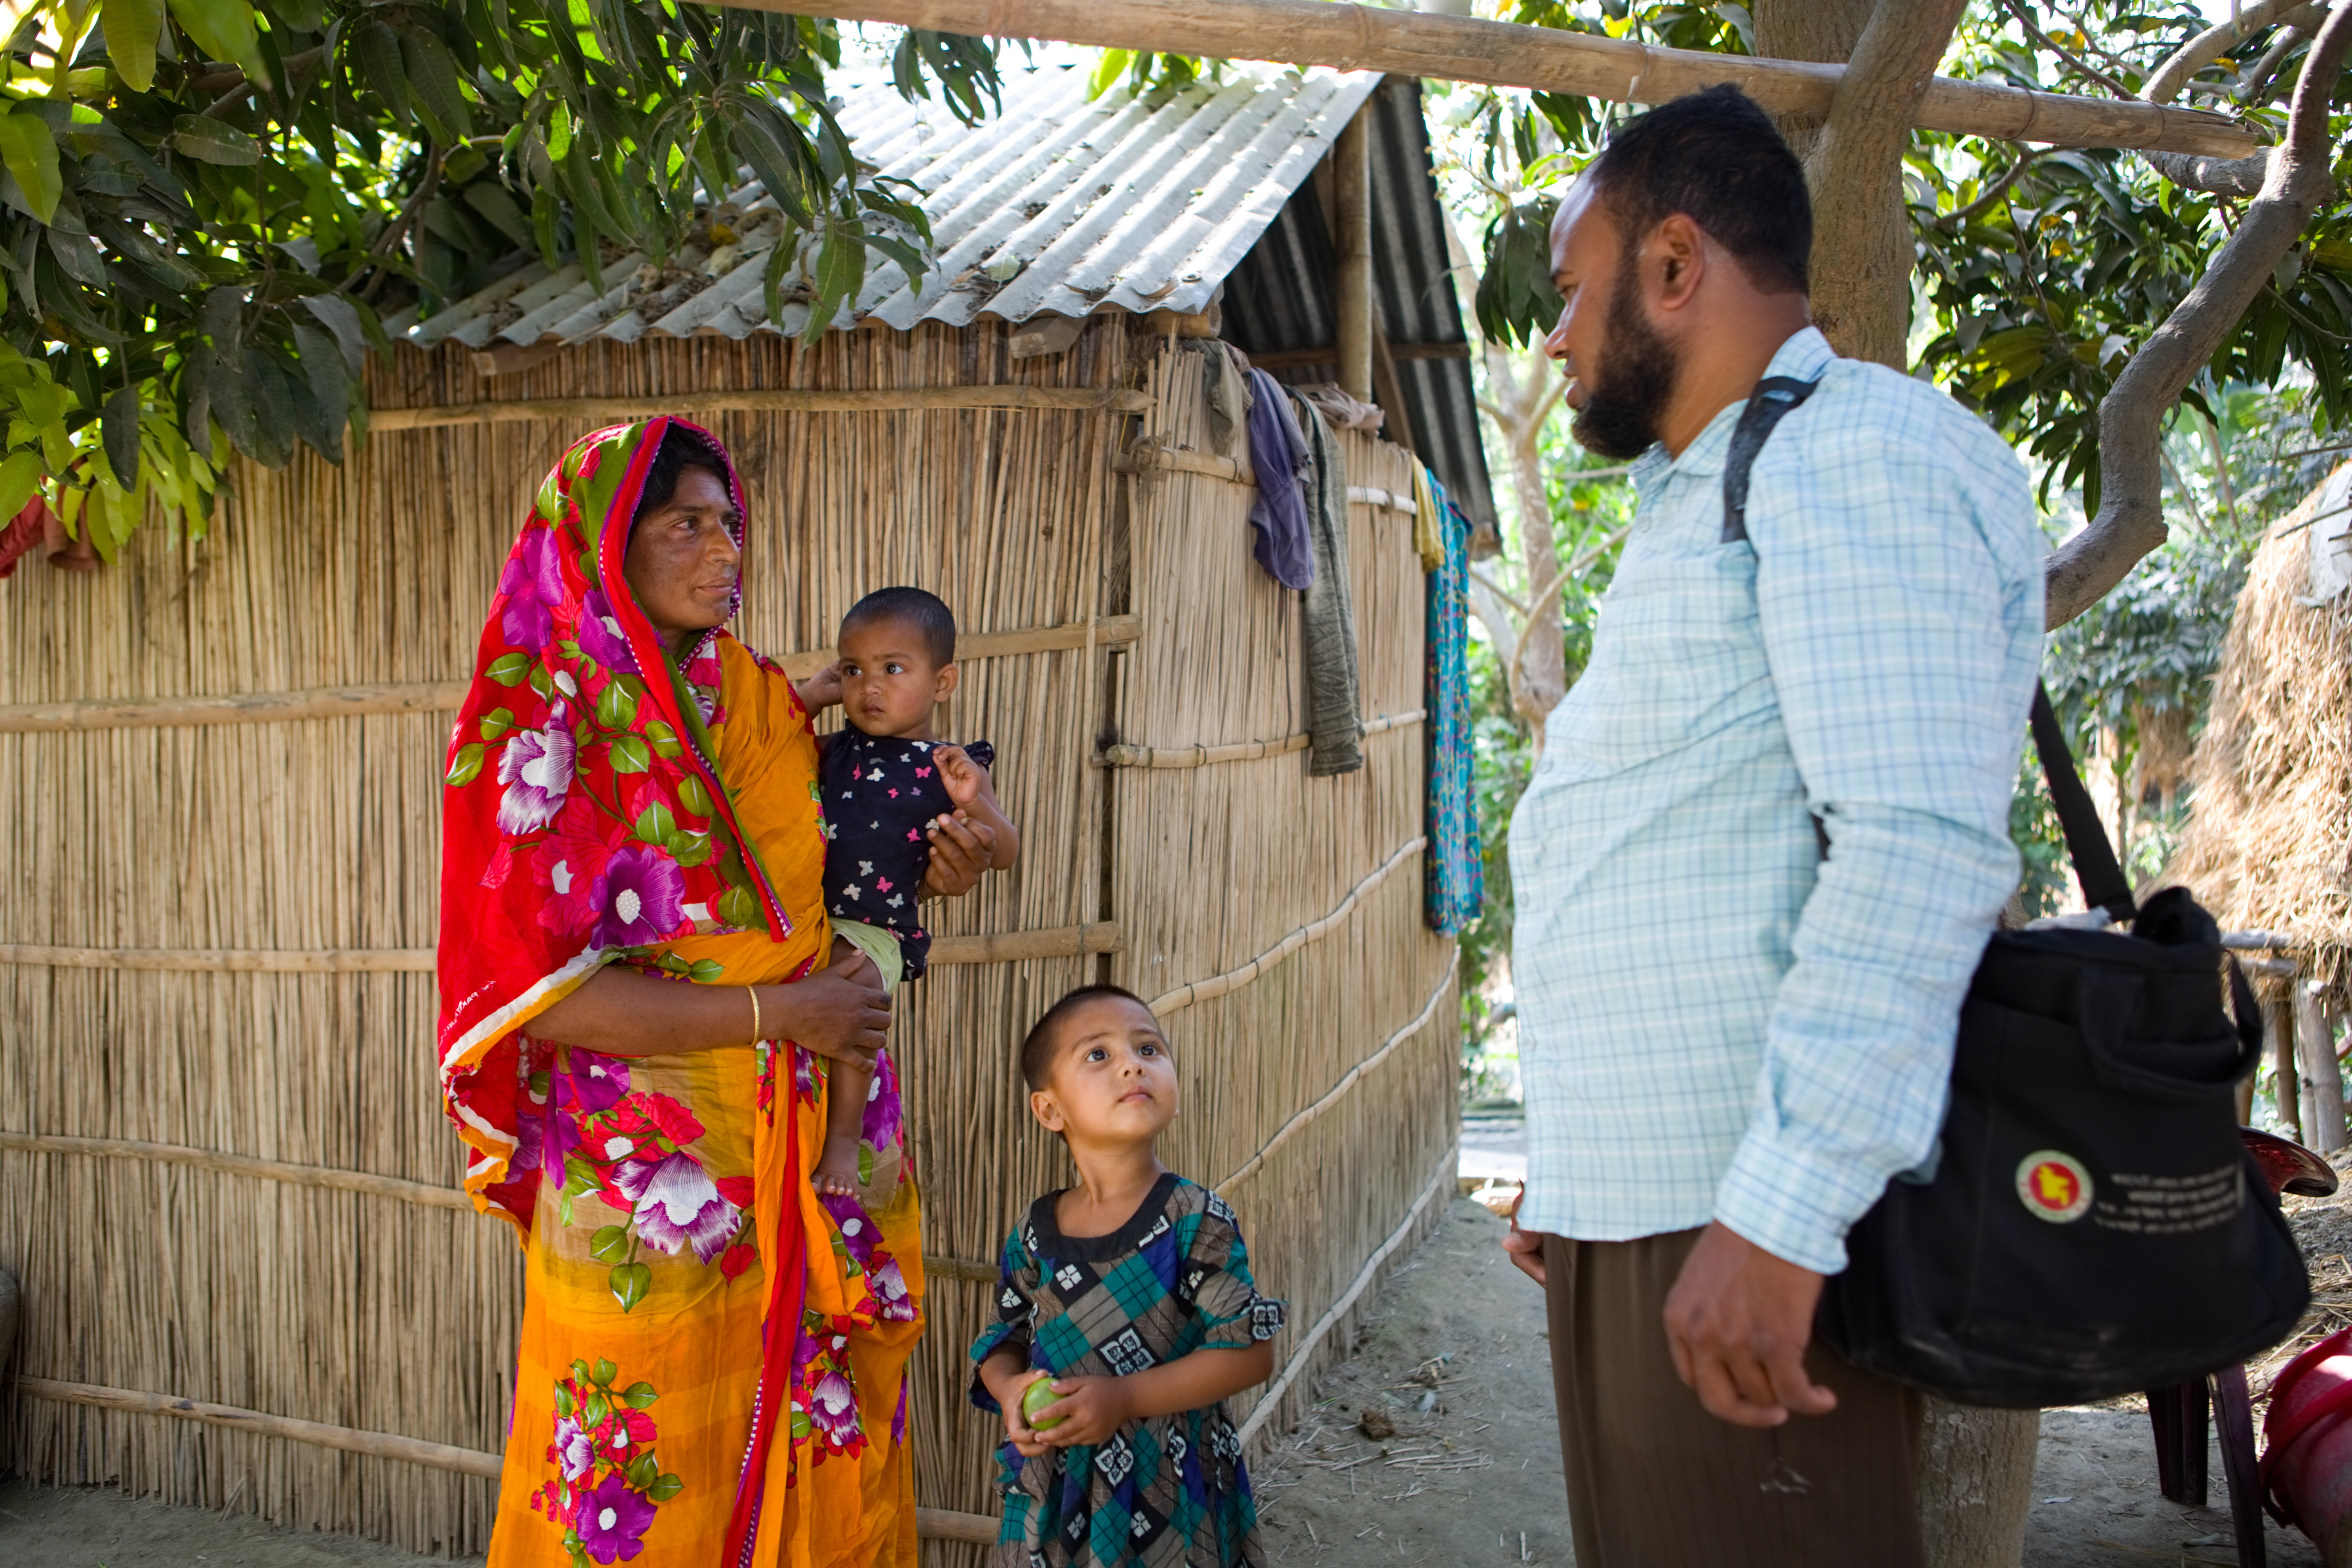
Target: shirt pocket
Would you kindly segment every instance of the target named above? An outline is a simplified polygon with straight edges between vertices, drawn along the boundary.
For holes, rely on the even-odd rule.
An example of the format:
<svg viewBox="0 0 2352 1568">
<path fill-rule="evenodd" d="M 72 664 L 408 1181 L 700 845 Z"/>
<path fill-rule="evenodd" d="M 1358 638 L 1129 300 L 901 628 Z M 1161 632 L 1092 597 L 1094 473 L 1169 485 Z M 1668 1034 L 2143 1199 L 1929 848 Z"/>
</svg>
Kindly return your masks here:
<svg viewBox="0 0 2352 1568">
<path fill-rule="evenodd" d="M 1757 611 L 1754 552 L 1745 541 L 1676 548 L 1654 547 L 1629 552 L 1601 605 L 1591 662 L 1548 721 L 1542 772 L 1561 783 L 1612 777 L 1694 746 L 1772 701 Z"/>
</svg>

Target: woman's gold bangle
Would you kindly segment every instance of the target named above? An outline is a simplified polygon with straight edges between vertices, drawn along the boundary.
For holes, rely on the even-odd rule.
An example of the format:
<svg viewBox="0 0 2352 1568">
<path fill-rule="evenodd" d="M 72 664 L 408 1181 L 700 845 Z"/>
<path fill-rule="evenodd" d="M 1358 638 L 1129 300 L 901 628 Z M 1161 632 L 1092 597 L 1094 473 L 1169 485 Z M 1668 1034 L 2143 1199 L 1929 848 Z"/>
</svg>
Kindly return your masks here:
<svg viewBox="0 0 2352 1568">
<path fill-rule="evenodd" d="M 757 985 L 746 986 L 751 1001 L 753 1020 L 752 1041 L 757 1043 L 763 1038 L 760 1003 L 757 993 Z"/>
</svg>

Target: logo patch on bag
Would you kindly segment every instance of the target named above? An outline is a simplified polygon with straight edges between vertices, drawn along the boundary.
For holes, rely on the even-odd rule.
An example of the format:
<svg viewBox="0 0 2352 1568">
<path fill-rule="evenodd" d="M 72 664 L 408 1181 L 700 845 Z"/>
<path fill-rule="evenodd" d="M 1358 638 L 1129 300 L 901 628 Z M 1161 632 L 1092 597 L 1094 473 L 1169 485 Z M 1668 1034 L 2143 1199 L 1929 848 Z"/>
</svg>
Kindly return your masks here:
<svg viewBox="0 0 2352 1568">
<path fill-rule="evenodd" d="M 2058 1151 L 2045 1150 L 2028 1153 L 2018 1166 L 2016 1179 L 2017 1193 L 2027 1210 L 2037 1217 L 2054 1223 L 2068 1223 L 2083 1217 L 2091 1209 L 2095 1187 L 2087 1169 L 2075 1158 Z"/>
</svg>

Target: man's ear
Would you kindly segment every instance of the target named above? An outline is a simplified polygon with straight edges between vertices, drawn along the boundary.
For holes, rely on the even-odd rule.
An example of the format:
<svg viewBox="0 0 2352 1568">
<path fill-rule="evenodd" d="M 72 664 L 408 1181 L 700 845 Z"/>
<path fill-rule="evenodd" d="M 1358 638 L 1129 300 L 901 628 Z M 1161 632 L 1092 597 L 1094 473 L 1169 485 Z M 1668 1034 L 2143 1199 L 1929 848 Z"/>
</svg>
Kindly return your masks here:
<svg viewBox="0 0 2352 1568">
<path fill-rule="evenodd" d="M 934 702 L 943 702 L 954 692 L 960 682 L 960 665 L 951 661 L 940 667 L 937 673 L 934 696 Z"/>
<path fill-rule="evenodd" d="M 1037 1121 L 1049 1131 L 1058 1133 L 1064 1131 L 1065 1123 L 1064 1113 L 1052 1091 L 1048 1089 L 1031 1091 L 1029 1098 L 1030 1109 Z"/>
<path fill-rule="evenodd" d="M 1643 247 L 1643 261 L 1645 283 L 1655 278 L 1655 309 L 1673 311 L 1688 305 L 1696 295 L 1706 273 L 1706 247 L 1704 231 L 1686 215 L 1675 213 L 1663 221 Z"/>
</svg>

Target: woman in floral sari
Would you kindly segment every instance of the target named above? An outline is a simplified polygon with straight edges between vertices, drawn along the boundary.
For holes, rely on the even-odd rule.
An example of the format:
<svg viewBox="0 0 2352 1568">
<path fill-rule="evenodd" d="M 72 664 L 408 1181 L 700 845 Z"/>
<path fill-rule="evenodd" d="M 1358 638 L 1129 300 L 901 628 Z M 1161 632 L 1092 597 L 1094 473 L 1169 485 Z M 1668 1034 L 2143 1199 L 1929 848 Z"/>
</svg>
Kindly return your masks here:
<svg viewBox="0 0 2352 1568">
<path fill-rule="evenodd" d="M 722 447 L 697 426 L 658 418 L 584 437 L 547 477 L 502 574 L 449 756 L 445 808 L 440 1038 L 442 1089 L 469 1152 L 467 1184 L 481 1208 L 516 1225 L 526 1250 L 526 1301 L 491 1568 L 911 1566 L 916 1559 L 904 1366 L 922 1323 L 918 1212 L 885 1034 L 897 944 L 825 915 L 821 898 L 824 834 L 808 707 L 780 669 L 719 629 L 739 605 L 744 498 Z M 824 1142 L 826 1058 L 875 1065 L 864 1132 L 870 1179 L 856 1197 L 818 1197 L 808 1178 Z M 961 892 L 987 858 L 983 839 L 952 822 L 937 837 L 930 892 Z"/>
</svg>

